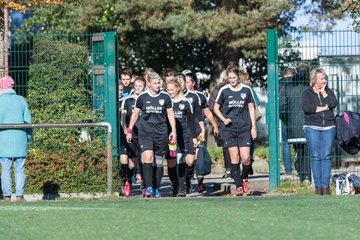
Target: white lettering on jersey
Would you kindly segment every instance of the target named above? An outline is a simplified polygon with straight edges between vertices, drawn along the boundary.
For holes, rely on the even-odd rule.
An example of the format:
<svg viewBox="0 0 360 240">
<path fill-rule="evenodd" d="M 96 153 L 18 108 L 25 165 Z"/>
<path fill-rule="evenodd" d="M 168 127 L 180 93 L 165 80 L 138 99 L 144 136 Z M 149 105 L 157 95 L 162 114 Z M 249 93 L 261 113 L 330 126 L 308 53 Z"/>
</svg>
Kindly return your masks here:
<svg viewBox="0 0 360 240">
<path fill-rule="evenodd" d="M 231 100 L 230 102 L 229 100 L 228 107 L 230 108 L 234 107 L 238 107 L 242 108 L 244 105 L 244 101 L 242 100 Z"/>
<path fill-rule="evenodd" d="M 159 106 L 156 107 L 152 106 L 146 106 L 146 113 L 162 113 L 162 110 L 163 108 Z"/>
<path fill-rule="evenodd" d="M 181 119 L 183 116 L 183 111 L 174 111 L 174 115 L 176 119 Z"/>
</svg>

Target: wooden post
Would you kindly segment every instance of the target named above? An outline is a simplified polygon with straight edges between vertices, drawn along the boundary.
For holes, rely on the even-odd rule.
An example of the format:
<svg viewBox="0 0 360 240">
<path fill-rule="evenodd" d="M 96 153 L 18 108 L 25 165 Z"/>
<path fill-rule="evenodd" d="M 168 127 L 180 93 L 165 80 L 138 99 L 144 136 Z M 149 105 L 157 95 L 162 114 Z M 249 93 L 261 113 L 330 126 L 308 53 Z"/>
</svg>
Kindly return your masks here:
<svg viewBox="0 0 360 240">
<path fill-rule="evenodd" d="M 3 60 L 4 58 L 4 76 L 8 76 L 9 74 L 8 56 L 8 8 L 6 5 L 4 8 L 4 52 L 3 50 L 4 55 Z"/>
</svg>

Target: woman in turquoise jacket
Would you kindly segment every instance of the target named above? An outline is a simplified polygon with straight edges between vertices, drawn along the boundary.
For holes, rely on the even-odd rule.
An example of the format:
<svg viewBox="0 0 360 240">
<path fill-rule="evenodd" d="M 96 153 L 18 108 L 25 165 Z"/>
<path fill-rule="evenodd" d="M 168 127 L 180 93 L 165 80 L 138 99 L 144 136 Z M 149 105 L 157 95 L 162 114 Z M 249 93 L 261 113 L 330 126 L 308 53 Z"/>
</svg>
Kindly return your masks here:
<svg viewBox="0 0 360 240">
<path fill-rule="evenodd" d="M 1 183 L 2 190 L 5 200 L 11 200 L 12 191 L 11 172 L 12 163 L 14 162 L 15 183 L 17 200 L 24 200 L 23 196 L 25 185 L 25 162 L 27 154 L 27 143 L 31 138 L 31 129 L 0 129 L 0 161 L 2 166 Z M 17 95 L 13 89 L 14 81 L 10 76 L 0 78 L 0 124 L 17 124 L 32 123 L 31 114 L 25 99 L 21 96 Z"/>
</svg>

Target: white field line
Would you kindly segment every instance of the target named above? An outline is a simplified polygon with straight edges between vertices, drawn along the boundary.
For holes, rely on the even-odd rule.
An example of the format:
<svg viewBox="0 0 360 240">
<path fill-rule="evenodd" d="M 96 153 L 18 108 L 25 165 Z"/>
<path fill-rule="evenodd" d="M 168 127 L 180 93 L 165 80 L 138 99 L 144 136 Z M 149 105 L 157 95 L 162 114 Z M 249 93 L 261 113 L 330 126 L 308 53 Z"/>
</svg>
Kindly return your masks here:
<svg viewBox="0 0 360 240">
<path fill-rule="evenodd" d="M 87 207 L 61 207 L 53 206 L 55 207 L 49 206 L 0 206 L 0 211 L 82 211 L 86 210 L 86 211 L 90 210 L 101 211 L 110 211 L 114 209 L 115 208 L 101 208 L 93 207 L 95 208 Z"/>
</svg>

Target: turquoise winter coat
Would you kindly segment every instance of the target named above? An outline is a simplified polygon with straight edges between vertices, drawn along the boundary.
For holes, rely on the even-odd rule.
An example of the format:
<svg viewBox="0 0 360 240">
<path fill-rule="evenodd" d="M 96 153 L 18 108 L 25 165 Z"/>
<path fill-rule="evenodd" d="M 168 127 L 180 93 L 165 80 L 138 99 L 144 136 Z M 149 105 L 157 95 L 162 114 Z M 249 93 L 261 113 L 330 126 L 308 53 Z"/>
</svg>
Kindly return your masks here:
<svg viewBox="0 0 360 240">
<path fill-rule="evenodd" d="M 25 99 L 21 96 L 17 95 L 14 90 L 10 89 L 0 90 L 0 124 L 15 124 L 32 123 L 31 114 Z M 31 138 L 32 129 L 0 129 L 0 157 L 14 158 L 27 156 L 27 143 Z"/>
</svg>

